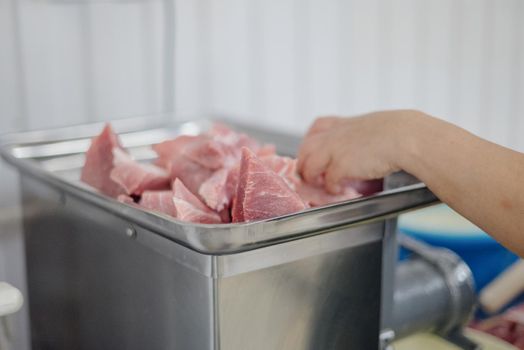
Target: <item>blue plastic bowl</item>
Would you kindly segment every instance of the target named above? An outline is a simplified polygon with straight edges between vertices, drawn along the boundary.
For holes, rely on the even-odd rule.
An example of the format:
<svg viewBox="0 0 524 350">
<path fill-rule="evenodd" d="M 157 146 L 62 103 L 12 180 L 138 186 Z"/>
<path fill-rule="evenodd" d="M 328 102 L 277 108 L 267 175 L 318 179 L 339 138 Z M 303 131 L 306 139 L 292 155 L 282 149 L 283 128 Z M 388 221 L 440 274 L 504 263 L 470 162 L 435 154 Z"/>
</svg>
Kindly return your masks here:
<svg viewBox="0 0 524 350">
<path fill-rule="evenodd" d="M 481 289 L 511 264 L 519 258 L 505 248 L 484 232 L 467 220 L 445 205 L 440 205 L 403 215 L 399 219 L 399 231 L 434 246 L 447 248 L 457 253 L 468 265 L 472 271 L 477 291 Z M 406 251 L 401 251 L 401 256 L 405 255 Z"/>
</svg>

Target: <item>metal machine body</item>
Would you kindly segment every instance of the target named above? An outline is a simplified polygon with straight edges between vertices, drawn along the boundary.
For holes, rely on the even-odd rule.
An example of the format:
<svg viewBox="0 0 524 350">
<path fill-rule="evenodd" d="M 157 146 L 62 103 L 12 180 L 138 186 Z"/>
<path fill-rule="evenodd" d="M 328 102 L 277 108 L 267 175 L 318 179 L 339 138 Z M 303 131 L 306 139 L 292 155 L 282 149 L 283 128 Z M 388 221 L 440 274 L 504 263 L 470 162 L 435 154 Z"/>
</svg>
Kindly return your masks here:
<svg viewBox="0 0 524 350">
<path fill-rule="evenodd" d="M 130 223 L 76 199 L 51 191 L 45 196 L 38 182 L 25 177 L 22 181 L 25 207 L 38 203 L 49 210 L 26 218 L 24 223 L 28 261 L 29 302 L 34 349 L 109 349 L 113 348 L 146 349 L 340 349 L 378 343 L 380 311 L 382 236 L 383 222 L 335 231 L 303 240 L 294 240 L 249 251 L 226 255 L 210 255 L 197 252 L 160 236 L 146 229 L 133 225 L 134 235 L 127 234 Z"/>
<path fill-rule="evenodd" d="M 379 349 L 388 343 L 379 337 L 386 330 L 394 328 L 393 300 L 396 259 L 396 216 L 404 211 L 435 203 L 438 199 L 421 183 L 387 190 L 372 196 L 286 216 L 248 224 L 202 225 L 183 223 L 163 215 L 146 212 L 103 196 L 78 181 L 78 172 L 91 136 L 99 132 L 101 125 L 69 129 L 67 141 L 57 132 L 19 135 L 1 150 L 3 157 L 20 169 L 27 260 L 29 301 L 33 349 L 208 349 L 212 350 L 307 349 Z M 138 159 L 150 159 L 149 145 L 181 133 L 196 133 L 208 126 L 208 122 L 191 123 L 153 128 L 145 122 L 116 125 L 118 131 L 128 131 L 121 136 L 124 143 Z M 268 131 L 238 126 L 262 140 L 275 143 L 280 153 L 293 154 L 299 139 Z"/>
</svg>

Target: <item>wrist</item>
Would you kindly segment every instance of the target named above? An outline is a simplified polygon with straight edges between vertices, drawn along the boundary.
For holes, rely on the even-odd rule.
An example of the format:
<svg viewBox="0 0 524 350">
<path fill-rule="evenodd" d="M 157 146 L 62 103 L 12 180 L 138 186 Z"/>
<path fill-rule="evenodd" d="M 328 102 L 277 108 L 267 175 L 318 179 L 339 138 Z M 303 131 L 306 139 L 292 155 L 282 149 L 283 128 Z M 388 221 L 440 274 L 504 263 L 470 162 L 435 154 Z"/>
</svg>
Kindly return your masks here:
<svg viewBox="0 0 524 350">
<path fill-rule="evenodd" d="M 399 123 L 401 136 L 397 145 L 398 155 L 398 162 L 397 167 L 417 177 L 417 164 L 420 164 L 423 159 L 424 151 L 423 149 L 428 140 L 431 121 L 432 118 L 422 112 L 414 110 L 410 110 L 408 111 L 402 111 L 401 123 Z"/>
</svg>

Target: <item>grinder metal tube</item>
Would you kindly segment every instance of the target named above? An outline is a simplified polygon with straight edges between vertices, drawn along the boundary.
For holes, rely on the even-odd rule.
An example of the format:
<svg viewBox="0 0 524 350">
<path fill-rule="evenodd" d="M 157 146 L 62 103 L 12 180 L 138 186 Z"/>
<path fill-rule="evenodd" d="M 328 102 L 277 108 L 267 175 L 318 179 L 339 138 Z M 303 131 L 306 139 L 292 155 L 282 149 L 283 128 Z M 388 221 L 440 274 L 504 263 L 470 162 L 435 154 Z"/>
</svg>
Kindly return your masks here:
<svg viewBox="0 0 524 350">
<path fill-rule="evenodd" d="M 468 320 L 473 310 L 476 299 L 474 291 L 474 284 L 471 272 L 465 263 L 454 253 L 445 249 L 432 248 L 402 236 L 401 244 L 415 254 L 413 258 L 399 264 L 396 271 L 393 313 L 393 329 L 397 339 L 414 333 L 426 331 L 438 333 L 457 342 L 457 330 L 461 329 Z M 463 344 L 463 348 L 471 348 Z"/>
<path fill-rule="evenodd" d="M 394 295 L 393 316 L 393 322 L 396 339 L 415 333 L 425 331 L 432 331 L 440 325 L 446 322 L 449 305 L 449 290 L 442 275 L 438 270 L 422 259 L 416 258 L 402 263 L 397 267 L 396 276 L 396 287 Z"/>
</svg>

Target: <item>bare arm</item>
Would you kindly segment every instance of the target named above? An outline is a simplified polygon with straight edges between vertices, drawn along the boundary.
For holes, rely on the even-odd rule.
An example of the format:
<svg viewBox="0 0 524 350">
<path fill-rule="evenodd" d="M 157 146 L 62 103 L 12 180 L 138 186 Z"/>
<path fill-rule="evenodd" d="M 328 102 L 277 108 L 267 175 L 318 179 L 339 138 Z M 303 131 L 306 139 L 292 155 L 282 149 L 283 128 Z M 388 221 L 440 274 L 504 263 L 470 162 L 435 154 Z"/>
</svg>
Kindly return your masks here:
<svg viewBox="0 0 524 350">
<path fill-rule="evenodd" d="M 487 232 L 511 250 L 524 257 L 524 154 L 505 148 L 482 139 L 458 127 L 415 111 L 393 111 L 375 113 L 357 118 L 325 118 L 315 123 L 306 137 L 299 156 L 299 170 L 307 181 L 319 183 L 324 182 L 329 191 L 336 192 L 341 181 L 347 178 L 369 179 L 382 177 L 396 170 L 405 170 L 421 180 L 444 202 Z"/>
</svg>

